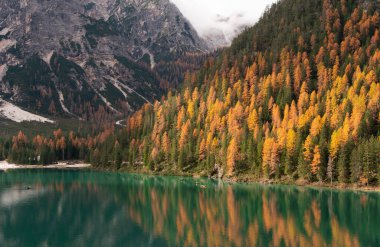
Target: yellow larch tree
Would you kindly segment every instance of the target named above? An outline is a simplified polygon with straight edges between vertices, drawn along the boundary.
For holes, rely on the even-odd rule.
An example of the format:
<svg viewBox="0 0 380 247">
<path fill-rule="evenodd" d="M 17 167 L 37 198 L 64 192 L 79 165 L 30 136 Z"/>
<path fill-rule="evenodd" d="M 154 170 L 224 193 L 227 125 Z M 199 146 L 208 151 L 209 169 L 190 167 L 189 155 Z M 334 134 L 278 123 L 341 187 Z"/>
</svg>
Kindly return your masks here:
<svg viewBox="0 0 380 247">
<path fill-rule="evenodd" d="M 323 124 L 324 124 L 322 119 L 321 116 L 318 115 L 312 122 L 310 129 L 310 134 L 313 138 L 314 137 L 318 136 L 321 130 L 322 130 Z"/>
<path fill-rule="evenodd" d="M 288 128 L 291 128 L 296 127 L 296 126 L 298 122 L 298 113 L 295 101 L 293 100 L 290 107 L 289 117 L 290 119 L 288 126 Z"/>
<path fill-rule="evenodd" d="M 232 138 L 228 146 L 227 155 L 227 175 L 229 176 L 233 175 L 235 169 L 236 161 L 238 154 L 238 147 L 235 138 Z"/>
<path fill-rule="evenodd" d="M 276 133 L 277 139 L 278 148 L 279 150 L 283 150 L 285 147 L 286 146 L 287 132 L 285 128 L 279 127 L 281 128 L 276 129 Z"/>
<path fill-rule="evenodd" d="M 270 138 L 266 138 L 263 145 L 262 162 L 262 166 L 263 172 L 268 178 L 270 172 L 272 157 L 272 148 L 275 142 L 274 139 L 269 137 Z"/>
<path fill-rule="evenodd" d="M 168 136 L 168 133 L 166 132 L 165 131 L 162 137 L 162 145 L 161 143 L 162 151 L 166 154 L 164 155 L 169 155 L 170 149 L 170 140 Z"/>
<path fill-rule="evenodd" d="M 248 129 L 252 132 L 253 132 L 256 126 L 259 122 L 258 114 L 256 109 L 254 109 L 249 113 L 247 121 L 248 127 Z"/>
<path fill-rule="evenodd" d="M 192 98 L 193 103 L 194 102 L 198 102 L 200 95 L 199 94 L 198 87 L 195 87 L 194 91 L 193 89 Z"/>
<path fill-rule="evenodd" d="M 286 143 L 286 148 L 288 155 L 293 155 L 295 151 L 296 141 L 296 132 L 292 129 L 291 129 L 287 132 Z"/>
<path fill-rule="evenodd" d="M 177 130 L 181 130 L 183 123 L 184 122 L 186 113 L 185 112 L 185 108 L 182 106 L 178 114 L 177 119 L 177 124 L 176 126 Z"/>
<path fill-rule="evenodd" d="M 199 145 L 199 151 L 198 149 L 199 155 L 199 160 L 204 160 L 206 156 L 206 142 L 204 138 L 203 137 Z"/>
<path fill-rule="evenodd" d="M 187 121 L 183 126 L 180 133 L 179 144 L 179 149 L 182 150 L 183 150 L 183 149 L 186 144 L 187 143 L 190 129 L 190 120 L 187 120 Z"/>
<path fill-rule="evenodd" d="M 249 87 L 247 82 L 244 82 L 243 89 L 242 100 L 244 104 L 244 105 L 248 105 L 250 101 L 251 96 L 250 98 L 250 96 Z"/>
<path fill-rule="evenodd" d="M 271 149 L 270 169 L 271 173 L 275 173 L 278 167 L 280 162 L 279 151 L 279 145 L 275 142 L 273 142 Z"/>
<path fill-rule="evenodd" d="M 366 96 L 362 95 L 358 96 L 355 96 L 353 100 L 353 108 L 351 117 L 350 121 L 352 128 L 352 136 L 356 139 L 357 139 L 361 121 L 366 109 Z"/>
<path fill-rule="evenodd" d="M 343 145 L 347 143 L 350 139 L 351 135 L 350 124 L 349 115 L 347 114 L 343 123 L 341 135 L 341 145 Z"/>
<path fill-rule="evenodd" d="M 281 125 L 281 116 L 279 106 L 278 106 L 275 104 L 274 103 L 272 110 L 272 123 L 275 128 L 279 128 Z"/>
<path fill-rule="evenodd" d="M 321 158 L 320 149 L 318 145 L 316 145 L 313 151 L 313 159 L 311 163 L 311 172 L 315 177 L 320 169 L 321 162 Z"/>
<path fill-rule="evenodd" d="M 187 109 L 187 113 L 190 119 L 194 119 L 193 118 L 195 114 L 195 102 L 191 100 L 189 100 L 188 103 Z"/>
<path fill-rule="evenodd" d="M 303 113 L 308 107 L 309 105 L 309 96 L 306 82 L 303 82 L 297 104 L 299 114 Z"/>
<path fill-rule="evenodd" d="M 304 160 L 307 163 L 305 164 L 310 164 L 313 158 L 313 143 L 312 138 L 309 134 L 305 140 L 303 152 Z"/>
<path fill-rule="evenodd" d="M 302 70 L 300 65 L 299 65 L 295 67 L 294 74 L 294 81 L 293 88 L 296 95 L 299 95 L 300 91 L 301 82 L 302 78 Z"/>
<path fill-rule="evenodd" d="M 330 153 L 330 157 L 334 159 L 337 157 L 338 152 L 340 148 L 341 142 L 341 129 L 338 130 L 333 132 L 332 136 L 331 137 L 330 147 L 329 149 Z"/>
<path fill-rule="evenodd" d="M 237 140 L 240 140 L 240 137 L 242 133 L 241 126 L 244 114 L 243 109 L 239 101 L 238 101 L 233 109 L 231 109 L 228 115 L 228 121 L 227 119 L 228 125 L 228 130 L 231 136 Z"/>
</svg>

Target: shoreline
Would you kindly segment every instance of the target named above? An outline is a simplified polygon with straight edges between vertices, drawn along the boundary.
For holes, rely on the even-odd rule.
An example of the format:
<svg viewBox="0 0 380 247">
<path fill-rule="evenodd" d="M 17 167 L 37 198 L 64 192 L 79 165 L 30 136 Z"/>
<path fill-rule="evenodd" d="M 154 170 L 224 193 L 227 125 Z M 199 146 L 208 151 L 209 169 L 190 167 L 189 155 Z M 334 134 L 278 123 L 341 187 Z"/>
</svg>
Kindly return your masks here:
<svg viewBox="0 0 380 247">
<path fill-rule="evenodd" d="M 79 161 L 73 162 L 59 162 L 55 164 L 45 165 L 19 165 L 10 163 L 6 161 L 0 161 L 0 172 L 6 172 L 7 170 L 28 169 L 90 169 L 95 171 L 114 172 L 116 171 L 134 174 L 150 175 L 155 176 L 168 176 L 183 177 L 202 178 L 214 180 L 218 180 L 218 178 L 205 176 L 197 172 L 192 173 L 190 172 L 181 172 L 173 170 L 151 171 L 144 169 L 129 168 L 117 170 L 111 167 L 108 168 L 96 166 Z M 372 192 L 380 193 L 380 186 L 360 186 L 356 184 L 342 184 L 335 182 L 332 185 L 329 183 L 314 182 L 286 180 L 280 180 L 258 179 L 246 174 L 242 174 L 231 177 L 225 177 L 221 178 L 222 181 L 228 183 L 250 184 L 271 185 L 280 185 L 295 186 L 316 189 L 330 189 L 343 191 Z"/>
<path fill-rule="evenodd" d="M 313 189 L 329 189 L 343 191 L 349 191 L 373 193 L 380 193 L 380 186 L 360 186 L 357 184 L 341 184 L 337 182 L 333 182 L 332 185 L 329 183 L 314 182 L 310 182 L 298 180 L 297 181 L 291 180 L 280 180 L 258 179 L 253 177 L 248 174 L 241 174 L 231 177 L 226 177 L 220 178 L 220 180 L 226 183 L 246 184 L 273 185 L 279 185 L 294 186 Z M 146 169 L 132 168 L 122 168 L 118 170 L 114 168 L 110 167 L 107 168 L 99 166 L 92 166 L 91 168 L 92 170 L 108 172 L 124 172 L 133 174 L 137 174 L 155 176 L 167 176 L 182 177 L 201 178 L 214 180 L 218 180 L 219 178 L 215 177 L 210 177 L 198 172 L 182 172 L 174 170 L 170 170 L 152 171 Z"/>
<path fill-rule="evenodd" d="M 337 182 L 333 182 L 332 184 L 328 183 L 318 182 L 310 182 L 298 180 L 294 181 L 295 180 L 271 180 L 247 178 L 243 175 L 244 176 L 240 176 L 224 179 L 222 179 L 223 181 L 233 183 L 250 184 L 254 183 L 264 185 L 279 185 L 294 186 L 307 188 L 314 189 L 326 189 L 344 191 L 367 192 L 371 192 L 380 193 L 380 186 L 361 186 L 357 184 L 342 184 Z"/>
<path fill-rule="evenodd" d="M 59 162 L 55 164 L 45 165 L 19 165 L 10 163 L 6 161 L 0 161 L 0 171 L 2 171 L 6 172 L 7 170 L 26 169 L 74 169 L 72 168 L 79 169 L 83 169 L 92 167 L 92 165 L 81 162 L 80 161 L 71 163 L 72 162 Z"/>
</svg>

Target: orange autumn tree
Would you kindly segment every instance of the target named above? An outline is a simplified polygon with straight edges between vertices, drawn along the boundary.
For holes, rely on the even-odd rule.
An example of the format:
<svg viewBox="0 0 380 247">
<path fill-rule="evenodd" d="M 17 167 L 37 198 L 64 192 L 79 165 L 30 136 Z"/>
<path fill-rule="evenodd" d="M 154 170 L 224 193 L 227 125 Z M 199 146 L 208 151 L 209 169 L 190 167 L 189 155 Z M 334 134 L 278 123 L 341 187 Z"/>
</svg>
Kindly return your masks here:
<svg viewBox="0 0 380 247">
<path fill-rule="evenodd" d="M 321 164 L 321 156 L 319 147 L 318 145 L 314 147 L 313 154 L 313 159 L 310 165 L 311 165 L 311 172 L 313 176 L 317 177 L 317 175 L 319 175 L 319 172 L 321 168 L 320 166 Z M 319 180 L 321 181 L 322 178 L 319 176 L 318 179 Z"/>
</svg>

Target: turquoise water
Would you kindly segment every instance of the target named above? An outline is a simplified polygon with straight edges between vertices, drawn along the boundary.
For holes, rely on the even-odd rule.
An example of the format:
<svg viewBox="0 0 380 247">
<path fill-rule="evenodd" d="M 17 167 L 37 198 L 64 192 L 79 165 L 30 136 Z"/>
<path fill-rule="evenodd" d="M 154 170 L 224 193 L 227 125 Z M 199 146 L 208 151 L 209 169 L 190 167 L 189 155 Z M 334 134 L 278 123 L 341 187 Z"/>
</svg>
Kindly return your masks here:
<svg viewBox="0 0 380 247">
<path fill-rule="evenodd" d="M 318 189 L 309 189 L 291 186 L 269 186 L 237 184 L 233 185 L 215 181 L 186 178 L 161 177 L 84 171 L 34 170 L 18 170 L 0 174 L 0 246 L 53 246 L 185 246 L 380 246 L 380 194 L 349 191 L 334 191 Z"/>
</svg>

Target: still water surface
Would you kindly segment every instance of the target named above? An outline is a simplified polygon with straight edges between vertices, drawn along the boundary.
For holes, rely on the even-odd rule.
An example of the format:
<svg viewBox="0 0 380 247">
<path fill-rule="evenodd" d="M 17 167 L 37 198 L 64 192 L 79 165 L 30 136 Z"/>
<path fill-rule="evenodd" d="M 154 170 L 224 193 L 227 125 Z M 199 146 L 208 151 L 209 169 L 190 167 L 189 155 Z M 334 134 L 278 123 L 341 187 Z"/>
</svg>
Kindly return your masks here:
<svg viewBox="0 0 380 247">
<path fill-rule="evenodd" d="M 65 246 L 222 246 L 380 246 L 380 194 L 303 188 L 290 186 L 270 186 L 235 184 L 227 184 L 222 182 L 187 178 L 161 177 L 85 171 L 35 170 L 19 170 L 0 174 L 0 246 L 50 246 L 54 247 Z"/>
</svg>

